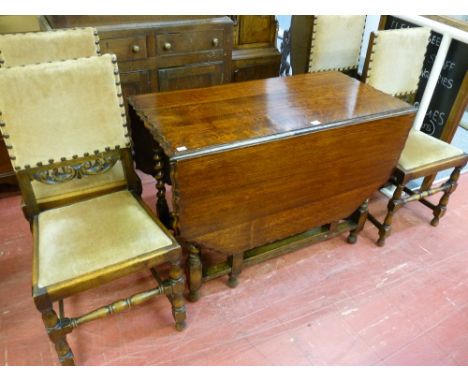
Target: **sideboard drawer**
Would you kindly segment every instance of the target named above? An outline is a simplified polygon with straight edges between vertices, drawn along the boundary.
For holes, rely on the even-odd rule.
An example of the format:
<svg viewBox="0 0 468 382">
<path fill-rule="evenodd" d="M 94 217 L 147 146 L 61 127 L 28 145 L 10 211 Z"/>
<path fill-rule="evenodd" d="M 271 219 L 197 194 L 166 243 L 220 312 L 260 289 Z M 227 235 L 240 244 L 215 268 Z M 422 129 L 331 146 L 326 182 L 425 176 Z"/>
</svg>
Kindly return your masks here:
<svg viewBox="0 0 468 382">
<path fill-rule="evenodd" d="M 210 30 L 190 31 L 184 32 L 168 33 L 156 34 L 156 48 L 157 54 L 165 55 L 169 54 L 186 53 L 205 50 L 220 49 L 224 48 L 224 29 L 214 29 Z"/>
<path fill-rule="evenodd" d="M 119 61 L 126 61 L 130 60 L 143 59 L 147 58 L 146 35 L 134 35 L 132 36 L 115 38 L 105 39 L 100 39 L 101 53 L 112 53 L 116 54 Z"/>
</svg>

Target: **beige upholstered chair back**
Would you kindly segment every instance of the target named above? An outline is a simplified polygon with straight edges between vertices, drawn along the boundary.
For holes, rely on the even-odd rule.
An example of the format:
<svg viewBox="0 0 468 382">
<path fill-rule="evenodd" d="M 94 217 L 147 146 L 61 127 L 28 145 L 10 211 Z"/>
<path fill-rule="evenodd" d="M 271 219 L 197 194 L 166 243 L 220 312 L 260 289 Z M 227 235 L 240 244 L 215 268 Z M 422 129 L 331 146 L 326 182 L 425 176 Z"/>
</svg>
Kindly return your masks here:
<svg viewBox="0 0 468 382">
<path fill-rule="evenodd" d="M 44 32 L 36 32 L 0 35 L 0 67 L 9 67 L 69 59 L 80 57 L 94 56 L 100 54 L 98 33 L 95 28 L 87 27 L 62 30 L 56 30 Z"/>
<path fill-rule="evenodd" d="M 0 69 L 0 127 L 15 171 L 71 160 L 130 146 L 129 136 L 115 55 L 107 55 Z M 122 166 L 113 166 L 111 170 L 105 174 L 76 179 L 59 185 L 63 192 L 77 192 L 81 188 L 92 188 L 96 182 L 125 182 Z M 37 198 L 52 196 L 54 191 L 47 191 L 55 187 L 48 184 L 41 184 L 34 189 Z M 50 195 L 37 195 L 42 192 Z"/>
<path fill-rule="evenodd" d="M 325 71 L 332 70 L 348 70 L 357 69 L 364 30 L 366 20 L 366 16 L 354 15 L 324 15 L 322 16 L 314 16 L 311 43 L 309 65 L 309 72 Z"/>
<path fill-rule="evenodd" d="M 410 28 L 387 30 L 372 32 L 365 66 L 363 76 L 366 83 L 388 94 L 399 97 L 414 94 L 417 90 L 430 34 L 430 28 L 418 27 L 416 28 Z"/>
</svg>

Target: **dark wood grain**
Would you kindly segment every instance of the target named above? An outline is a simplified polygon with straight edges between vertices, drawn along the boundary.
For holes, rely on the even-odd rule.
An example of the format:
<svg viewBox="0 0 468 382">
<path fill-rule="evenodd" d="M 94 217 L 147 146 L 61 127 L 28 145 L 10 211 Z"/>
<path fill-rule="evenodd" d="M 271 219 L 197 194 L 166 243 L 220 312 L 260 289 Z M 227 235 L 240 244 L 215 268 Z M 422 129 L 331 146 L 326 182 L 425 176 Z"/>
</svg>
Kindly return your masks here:
<svg viewBox="0 0 468 382">
<path fill-rule="evenodd" d="M 407 115 L 335 129 L 332 129 L 230 151 L 178 161 L 173 180 L 178 197 L 176 201 L 180 225 L 180 233 L 184 240 L 197 242 L 203 247 L 213 248 L 228 254 L 238 253 L 349 216 L 376 190 L 389 178 L 404 145 L 413 116 Z"/>
<path fill-rule="evenodd" d="M 274 46 L 276 43 L 276 39 L 278 24 L 275 16 L 269 15 L 240 15 L 238 16 L 233 16 L 235 22 L 233 31 L 234 35 L 234 40 L 233 47 L 238 48 L 265 47 Z"/>
<path fill-rule="evenodd" d="M 237 82 L 275 77 L 279 76 L 279 71 L 281 55 L 276 46 L 278 23 L 275 16 L 271 15 L 256 15 L 252 16 L 246 15 L 231 16 L 234 22 L 233 31 L 232 70 L 231 82 Z"/>
<path fill-rule="evenodd" d="M 164 137 L 162 145 L 167 155 L 172 156 L 180 152 L 177 148 L 186 147 L 184 154 L 207 148 L 310 128 L 312 121 L 321 121 L 318 130 L 330 124 L 342 121 L 347 122 L 368 117 L 381 118 L 393 114 L 397 110 L 409 111 L 411 107 L 407 104 L 361 83 L 345 75 L 335 72 L 324 73 L 299 75 L 286 78 L 275 78 L 201 89 L 174 92 L 163 94 L 150 94 L 131 97 L 129 101 L 143 118 L 156 140 Z"/>
<path fill-rule="evenodd" d="M 153 23 L 155 22 L 172 24 L 176 18 L 180 24 L 191 23 L 195 20 L 201 21 L 215 16 L 193 15 L 180 15 L 176 16 L 166 15 L 107 15 L 104 17 L 100 15 L 51 15 L 49 16 L 45 16 L 48 22 L 58 28 L 82 27 L 91 25 L 100 26 L 130 24 Z"/>
<path fill-rule="evenodd" d="M 279 76 L 279 70 L 281 59 L 281 53 L 274 47 L 267 47 L 269 48 L 245 49 L 234 49 L 232 55 L 232 75 L 231 82 L 238 82 L 275 77 Z"/>
</svg>

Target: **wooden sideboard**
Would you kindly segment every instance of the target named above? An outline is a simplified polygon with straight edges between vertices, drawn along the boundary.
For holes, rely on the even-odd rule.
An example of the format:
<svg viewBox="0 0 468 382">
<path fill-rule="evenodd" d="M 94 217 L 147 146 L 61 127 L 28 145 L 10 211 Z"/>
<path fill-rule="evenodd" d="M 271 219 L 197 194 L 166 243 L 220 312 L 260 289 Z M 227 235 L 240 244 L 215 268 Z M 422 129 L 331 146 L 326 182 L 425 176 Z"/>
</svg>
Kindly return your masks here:
<svg viewBox="0 0 468 382">
<path fill-rule="evenodd" d="M 51 29 L 84 26 L 92 26 L 97 28 L 99 34 L 102 53 L 116 53 L 124 96 L 137 94 L 211 86 L 231 81 L 232 22 L 227 16 L 44 16 Z"/>
<path fill-rule="evenodd" d="M 196 299 L 203 274 L 205 280 L 229 273 L 232 286 L 243 266 L 284 253 L 284 248 L 290 249 L 351 231 L 349 241 L 354 243 L 366 217 L 366 199 L 387 181 L 398 160 L 414 118 L 416 108 L 338 72 L 325 72 L 229 84 L 210 88 L 132 96 L 129 101 L 133 140 L 135 144 L 137 166 L 155 174 L 156 179 L 158 216 L 166 224 L 170 224 L 180 240 L 189 250 L 190 286 L 192 299 Z M 169 170 L 172 183 L 172 211 L 171 215 L 165 200 L 164 170 Z M 138 144 L 152 141 L 154 151 L 147 156 L 141 155 L 145 149 Z M 169 161 L 170 166 L 165 168 L 164 160 Z"/>
<path fill-rule="evenodd" d="M 273 77 L 278 77 L 281 59 L 281 54 L 276 47 L 276 43 L 278 24 L 275 16 L 261 15 L 252 16 L 244 15 L 239 16 L 231 16 L 234 22 L 233 35 L 232 66 L 232 82 L 236 82 Z"/>
</svg>

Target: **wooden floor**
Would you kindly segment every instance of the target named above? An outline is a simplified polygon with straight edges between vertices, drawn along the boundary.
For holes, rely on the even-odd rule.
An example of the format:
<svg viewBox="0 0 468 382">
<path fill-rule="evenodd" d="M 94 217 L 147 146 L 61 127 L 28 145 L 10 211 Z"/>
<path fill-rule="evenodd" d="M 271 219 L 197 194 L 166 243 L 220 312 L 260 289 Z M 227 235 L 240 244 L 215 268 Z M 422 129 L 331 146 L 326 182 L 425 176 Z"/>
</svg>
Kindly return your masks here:
<svg viewBox="0 0 468 382">
<path fill-rule="evenodd" d="M 394 231 L 383 249 L 373 244 L 377 236 L 375 228 L 368 222 L 356 245 L 350 245 L 341 237 L 297 251 L 244 270 L 240 277 L 240 285 L 234 290 L 225 287 L 225 278 L 209 281 L 202 289 L 203 296 L 199 302 L 187 304 L 188 328 L 182 333 L 174 331 L 169 302 L 162 297 L 124 313 L 87 324 L 74 331 L 69 337 L 78 364 L 85 365 L 416 365 L 468 365 L 468 175 L 464 174 L 449 206 L 449 210 L 437 229 L 430 226 L 430 211 L 420 204 L 413 203 L 398 212 L 394 221 Z M 3 195 L 0 201 L 0 365 L 57 365 L 56 354 L 46 335 L 39 313 L 35 309 L 31 296 L 31 235 L 19 207 L 20 197 Z M 142 274 L 120 280 L 98 290 L 86 292 L 67 301 L 65 307 L 68 314 L 75 315 L 153 285 L 151 275 Z M 380 217 L 384 211 L 387 200 L 378 193 L 370 203 L 370 210 Z M 150 177 L 144 177 L 144 196 L 149 205 L 154 205 L 154 186 Z"/>
</svg>

